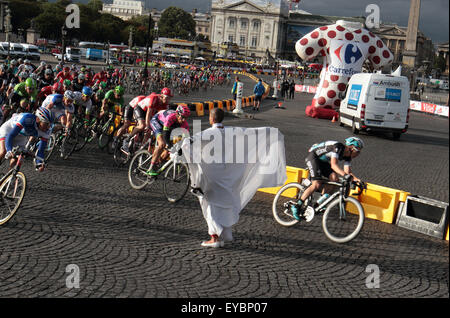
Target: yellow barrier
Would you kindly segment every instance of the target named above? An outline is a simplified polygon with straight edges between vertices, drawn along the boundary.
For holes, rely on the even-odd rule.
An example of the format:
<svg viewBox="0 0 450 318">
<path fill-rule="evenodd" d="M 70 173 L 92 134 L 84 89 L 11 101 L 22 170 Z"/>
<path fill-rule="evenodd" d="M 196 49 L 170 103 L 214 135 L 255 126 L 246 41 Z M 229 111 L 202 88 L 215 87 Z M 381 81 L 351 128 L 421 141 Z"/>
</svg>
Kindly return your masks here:
<svg viewBox="0 0 450 318">
<path fill-rule="evenodd" d="M 449 225 L 447 225 L 447 229 L 446 240 L 449 241 Z"/>
<path fill-rule="evenodd" d="M 224 102 L 226 106 L 227 111 L 230 111 L 231 109 L 231 100 L 225 100 Z"/>
<path fill-rule="evenodd" d="M 308 176 L 308 172 L 307 170 L 289 166 L 286 166 L 286 171 L 287 179 L 285 183 L 285 184 L 295 182 L 300 183 L 302 179 Z M 265 193 L 276 194 L 281 187 L 272 187 L 268 188 L 263 188 L 257 190 Z M 282 195 L 293 198 L 297 196 L 298 190 L 290 189 L 292 190 L 286 191 Z"/>
<path fill-rule="evenodd" d="M 214 103 L 210 101 L 205 101 L 207 102 L 204 102 L 205 107 L 207 107 L 210 112 L 214 107 Z"/>
<path fill-rule="evenodd" d="M 204 104 L 202 103 L 194 103 L 196 106 L 196 110 L 197 116 L 204 116 Z"/>
<path fill-rule="evenodd" d="M 363 192 L 360 196 L 356 196 L 356 194 L 350 194 L 354 197 L 359 200 L 364 209 L 366 218 L 374 219 L 391 224 L 395 222 L 397 212 L 400 202 L 405 202 L 410 193 L 403 191 L 389 188 L 372 184 L 367 184 L 367 190 Z M 357 212 L 350 209 L 349 212 Z"/>
<path fill-rule="evenodd" d="M 217 103 L 218 107 L 218 108 L 223 109 L 224 108 L 223 105 L 223 101 L 216 100 L 213 102 Z"/>
</svg>

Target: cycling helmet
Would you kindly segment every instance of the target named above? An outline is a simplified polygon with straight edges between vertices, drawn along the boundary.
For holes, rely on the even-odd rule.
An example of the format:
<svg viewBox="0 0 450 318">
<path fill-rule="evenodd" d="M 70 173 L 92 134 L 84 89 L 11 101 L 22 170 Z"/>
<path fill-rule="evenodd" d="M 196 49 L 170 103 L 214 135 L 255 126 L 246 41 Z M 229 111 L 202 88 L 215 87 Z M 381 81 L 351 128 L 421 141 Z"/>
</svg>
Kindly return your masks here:
<svg viewBox="0 0 450 318">
<path fill-rule="evenodd" d="M 119 85 L 120 86 L 116 86 L 114 91 L 119 95 L 123 95 L 124 93 L 124 89 L 123 87 Z"/>
<path fill-rule="evenodd" d="M 82 89 L 82 94 L 83 94 L 90 97 L 92 94 L 92 89 L 88 86 L 84 86 Z"/>
<path fill-rule="evenodd" d="M 46 75 L 51 75 L 53 73 L 51 69 L 46 69 L 44 73 Z"/>
<path fill-rule="evenodd" d="M 24 60 L 24 64 L 29 64 L 30 62 L 30 60 L 26 59 Z"/>
<path fill-rule="evenodd" d="M 41 61 L 40 64 L 42 67 L 47 65 L 45 61 Z"/>
<path fill-rule="evenodd" d="M 26 72 L 20 72 L 19 74 L 19 78 L 27 79 L 28 77 L 28 73 Z"/>
<path fill-rule="evenodd" d="M 75 99 L 74 93 L 71 91 L 69 90 L 64 93 L 64 97 L 68 99 L 73 100 Z"/>
<path fill-rule="evenodd" d="M 165 87 L 165 89 L 164 87 L 161 91 L 161 95 L 170 96 L 168 97 L 173 97 L 173 95 L 170 89 L 170 88 Z"/>
<path fill-rule="evenodd" d="M 100 86 L 103 90 L 104 89 L 107 87 L 107 83 L 105 81 L 101 81 L 103 82 L 100 82 Z"/>
<path fill-rule="evenodd" d="M 41 122 L 48 123 L 52 123 L 54 118 L 52 113 L 51 110 L 48 109 L 44 107 L 40 107 L 36 110 L 35 114 L 40 120 Z"/>
<path fill-rule="evenodd" d="M 35 88 L 35 81 L 34 79 L 30 77 L 31 78 L 27 78 L 25 82 L 25 86 L 28 88 Z"/>
<path fill-rule="evenodd" d="M 345 144 L 348 146 L 353 146 L 359 149 L 360 150 L 364 147 L 364 143 L 360 138 L 356 137 L 350 137 L 346 139 L 345 140 Z"/>
<path fill-rule="evenodd" d="M 83 74 L 79 74 L 78 76 L 78 80 L 85 80 L 85 75 Z"/>
<path fill-rule="evenodd" d="M 190 115 L 190 111 L 189 107 L 185 104 L 181 104 L 177 106 L 176 113 L 181 116 L 185 118 L 189 117 Z"/>
<path fill-rule="evenodd" d="M 67 79 L 63 81 L 63 85 L 68 87 L 72 85 L 70 84 L 72 84 L 70 80 Z"/>
</svg>

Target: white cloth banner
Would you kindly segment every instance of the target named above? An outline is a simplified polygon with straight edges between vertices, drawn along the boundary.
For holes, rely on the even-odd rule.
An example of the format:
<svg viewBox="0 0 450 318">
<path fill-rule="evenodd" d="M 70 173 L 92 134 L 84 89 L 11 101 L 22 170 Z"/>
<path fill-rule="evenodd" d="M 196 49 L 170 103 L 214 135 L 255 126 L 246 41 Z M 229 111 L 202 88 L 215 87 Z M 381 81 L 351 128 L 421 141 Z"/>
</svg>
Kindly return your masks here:
<svg viewBox="0 0 450 318">
<path fill-rule="evenodd" d="M 215 234 L 220 235 L 224 227 L 230 227 L 238 222 L 240 212 L 252 198 L 259 188 L 280 186 L 284 184 L 287 178 L 285 156 L 284 137 L 277 128 L 266 127 L 256 128 L 224 127 L 224 129 L 218 128 L 210 128 L 194 135 L 192 144 L 187 138 L 183 143 L 182 148 L 183 156 L 189 166 L 191 177 L 191 185 L 202 189 L 204 196 L 200 200 L 202 211 L 206 220 L 213 220 L 217 227 Z"/>
</svg>

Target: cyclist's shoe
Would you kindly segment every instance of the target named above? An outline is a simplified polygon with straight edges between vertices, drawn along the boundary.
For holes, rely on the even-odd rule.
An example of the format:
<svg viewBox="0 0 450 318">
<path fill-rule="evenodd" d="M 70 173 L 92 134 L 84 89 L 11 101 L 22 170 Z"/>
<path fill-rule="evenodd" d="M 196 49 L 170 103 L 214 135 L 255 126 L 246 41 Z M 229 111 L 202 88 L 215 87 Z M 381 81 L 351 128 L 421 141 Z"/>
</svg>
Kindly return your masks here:
<svg viewBox="0 0 450 318">
<path fill-rule="evenodd" d="M 302 219 L 305 208 L 302 204 L 293 204 L 290 209 L 293 214 L 294 218 L 299 221 Z"/>
<path fill-rule="evenodd" d="M 151 166 L 150 169 L 145 172 L 147 174 L 145 175 L 152 176 L 158 176 L 160 174 L 159 170 L 159 166 L 157 165 L 153 165 L 155 166 Z"/>
</svg>

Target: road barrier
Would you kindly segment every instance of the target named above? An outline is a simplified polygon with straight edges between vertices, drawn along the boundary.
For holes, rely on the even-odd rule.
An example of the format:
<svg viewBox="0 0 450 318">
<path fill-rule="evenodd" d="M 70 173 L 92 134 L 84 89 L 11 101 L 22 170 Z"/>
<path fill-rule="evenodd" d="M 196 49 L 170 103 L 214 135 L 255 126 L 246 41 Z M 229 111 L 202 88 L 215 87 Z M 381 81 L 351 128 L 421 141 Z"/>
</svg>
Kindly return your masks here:
<svg viewBox="0 0 450 318">
<path fill-rule="evenodd" d="M 448 203 L 427 199 L 432 205 L 437 206 L 439 211 L 443 211 L 442 215 L 435 211 L 434 218 L 428 214 L 428 220 L 421 221 L 417 219 L 413 220 L 411 215 L 406 215 L 407 208 L 411 209 L 411 201 L 419 201 L 408 192 L 368 183 L 367 184 L 367 190 L 363 191 L 360 195 L 357 195 L 357 189 L 353 191 L 349 194 L 360 202 L 364 209 L 365 217 L 387 223 L 393 224 L 419 232 L 443 239 L 446 232 L 445 240 L 449 240 L 448 211 Z M 293 182 L 301 183 L 303 178 L 309 178 L 309 170 L 288 166 L 286 168 L 287 180 L 285 184 Z M 258 189 L 258 191 L 275 195 L 281 187 L 274 187 L 270 188 L 264 188 Z M 298 195 L 298 190 L 293 189 L 282 194 L 287 197 L 294 198 Z M 357 213 L 350 208 L 349 213 Z M 424 215 L 424 213 L 418 215 Z"/>
<path fill-rule="evenodd" d="M 449 106 L 433 104 L 425 102 L 410 100 L 410 109 L 414 111 L 426 113 L 440 116 L 449 118 Z M 295 85 L 295 91 L 298 92 L 310 93 L 315 94 L 317 90 L 317 86 L 299 85 Z"/>
<path fill-rule="evenodd" d="M 225 100 L 219 100 L 209 101 L 190 103 L 182 103 L 184 102 L 175 103 L 175 105 L 186 104 L 190 108 L 191 112 L 195 112 L 196 115 L 200 117 L 205 116 L 209 116 L 209 112 L 214 108 L 221 108 L 227 111 L 233 111 L 236 105 L 236 100 L 227 99 Z M 255 94 L 242 98 L 242 107 L 252 107 L 255 99 Z M 244 75 L 257 82 L 259 79 L 252 74 L 247 73 L 243 72 L 234 71 L 234 74 Z M 265 88 L 265 92 L 262 97 L 263 100 L 269 95 L 270 91 L 270 85 L 264 82 L 262 82 Z"/>
</svg>

